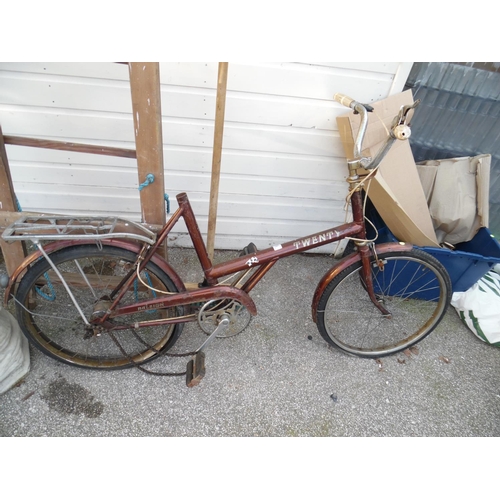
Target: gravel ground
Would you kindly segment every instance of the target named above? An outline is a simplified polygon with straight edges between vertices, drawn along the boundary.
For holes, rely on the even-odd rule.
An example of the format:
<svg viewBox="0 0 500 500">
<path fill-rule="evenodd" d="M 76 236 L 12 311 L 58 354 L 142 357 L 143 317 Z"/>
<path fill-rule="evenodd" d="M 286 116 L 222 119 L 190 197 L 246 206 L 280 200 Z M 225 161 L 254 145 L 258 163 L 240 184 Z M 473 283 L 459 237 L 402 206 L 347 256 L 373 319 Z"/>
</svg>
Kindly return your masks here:
<svg viewBox="0 0 500 500">
<path fill-rule="evenodd" d="M 31 370 L 23 381 L 0 397 L 0 436 L 262 436 L 333 436 L 500 436 L 500 351 L 481 342 L 460 321 L 453 308 L 449 308 L 443 323 L 412 352 L 384 358 L 379 362 L 348 356 L 328 346 L 319 334 L 311 318 L 311 303 L 316 284 L 332 263 L 331 257 L 298 255 L 280 261 L 252 293 L 259 312 L 244 332 L 234 337 L 214 341 L 206 351 L 206 376 L 198 387 L 186 388 L 184 377 L 155 377 L 133 369 L 107 373 L 74 368 L 55 361 L 31 348 Z M 192 250 L 169 249 L 169 260 L 186 281 L 201 280 Z M 205 338 L 196 324 L 188 324 L 175 349 L 194 348 Z M 162 360 L 145 367 L 161 370 L 185 370 L 185 360 Z M 218 252 L 217 260 L 232 257 L 232 252 Z"/>
</svg>

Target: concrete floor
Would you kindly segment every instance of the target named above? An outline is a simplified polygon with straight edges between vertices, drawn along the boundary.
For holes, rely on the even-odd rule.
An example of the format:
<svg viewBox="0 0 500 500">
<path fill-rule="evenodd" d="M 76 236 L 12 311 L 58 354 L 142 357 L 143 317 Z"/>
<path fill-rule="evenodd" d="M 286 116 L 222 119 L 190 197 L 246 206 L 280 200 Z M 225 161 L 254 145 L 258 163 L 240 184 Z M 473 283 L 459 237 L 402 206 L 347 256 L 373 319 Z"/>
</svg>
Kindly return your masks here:
<svg viewBox="0 0 500 500">
<path fill-rule="evenodd" d="M 0 436 L 345 436 L 500 436 L 500 351 L 481 342 L 460 321 L 454 309 L 449 309 L 444 320 L 432 334 L 421 342 L 415 352 L 382 358 L 381 362 L 348 356 L 328 346 L 320 336 L 311 318 L 311 303 L 316 284 L 332 263 L 331 257 L 298 255 L 280 261 L 252 293 L 259 312 L 244 332 L 230 339 L 217 339 L 206 351 L 206 376 L 198 387 L 186 388 L 184 377 L 157 377 L 132 369 L 106 373 L 75 368 L 57 362 L 31 349 L 31 371 L 22 382 L 0 397 Z M 193 251 L 170 249 L 170 261 L 186 281 L 198 279 L 197 267 L 193 267 Z M 196 324 L 188 324 L 175 349 L 194 348 L 205 338 Z M 163 360 L 145 367 L 159 370 L 185 370 L 185 360 Z M 218 252 L 217 259 L 229 258 L 233 253 Z"/>
</svg>

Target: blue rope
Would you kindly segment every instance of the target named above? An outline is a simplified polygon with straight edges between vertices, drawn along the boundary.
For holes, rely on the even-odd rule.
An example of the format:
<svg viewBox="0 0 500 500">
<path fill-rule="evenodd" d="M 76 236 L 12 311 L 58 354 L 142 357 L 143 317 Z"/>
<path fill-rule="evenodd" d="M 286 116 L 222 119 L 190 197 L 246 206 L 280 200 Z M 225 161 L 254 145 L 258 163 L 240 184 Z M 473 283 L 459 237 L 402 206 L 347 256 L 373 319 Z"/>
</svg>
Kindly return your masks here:
<svg viewBox="0 0 500 500">
<path fill-rule="evenodd" d="M 134 281 L 134 294 L 136 302 L 140 301 L 139 300 L 138 289 L 138 282 L 140 281 L 136 278 Z M 153 285 L 150 277 L 148 272 L 144 270 L 144 274 L 147 281 L 150 287 L 153 287 Z M 155 290 L 151 290 L 154 299 L 157 297 Z"/>
<path fill-rule="evenodd" d="M 143 188 L 154 182 L 155 178 L 153 174 L 147 174 L 145 182 L 139 185 L 139 191 L 142 191 Z"/>
<path fill-rule="evenodd" d="M 35 287 L 35 289 L 38 295 L 47 300 L 52 302 L 55 301 L 56 297 L 56 293 L 52 284 L 49 277 L 49 276 L 47 272 L 43 274 L 45 278 L 46 279 L 48 288 L 49 288 L 50 294 L 45 294 L 39 287 Z"/>
<path fill-rule="evenodd" d="M 166 213 L 169 214 L 170 214 L 170 205 L 169 196 L 166 192 L 164 195 L 164 197 L 166 204 Z"/>
<path fill-rule="evenodd" d="M 134 281 L 134 294 L 136 302 L 139 302 L 138 285 L 138 280 L 137 277 Z M 150 277 L 148 272 L 146 270 L 145 272 L 145 276 L 148 283 L 151 288 L 153 285 Z M 147 314 L 151 314 L 156 312 L 156 309 L 152 310 L 150 310 L 146 311 Z M 153 298 L 157 297 L 155 290 L 151 290 L 152 294 L 153 294 Z"/>
<path fill-rule="evenodd" d="M 145 182 L 139 185 L 138 189 L 140 190 L 138 191 L 142 191 L 145 187 L 154 182 L 155 178 L 153 174 L 148 174 L 147 173 Z M 166 213 L 170 215 L 170 203 L 168 194 L 164 193 L 164 199 L 166 203 Z"/>
</svg>

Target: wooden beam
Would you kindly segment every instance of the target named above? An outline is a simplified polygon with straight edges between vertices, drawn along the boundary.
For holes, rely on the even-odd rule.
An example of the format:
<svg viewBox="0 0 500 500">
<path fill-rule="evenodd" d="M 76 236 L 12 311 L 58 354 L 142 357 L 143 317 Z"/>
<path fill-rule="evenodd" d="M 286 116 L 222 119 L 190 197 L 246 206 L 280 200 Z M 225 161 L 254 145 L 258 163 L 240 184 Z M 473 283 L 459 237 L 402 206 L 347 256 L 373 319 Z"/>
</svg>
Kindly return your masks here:
<svg viewBox="0 0 500 500">
<path fill-rule="evenodd" d="M 145 223 L 162 225 L 166 222 L 164 196 L 165 192 L 164 181 L 163 149 L 162 130 L 159 63 L 139 62 L 130 62 L 129 67 L 137 161 L 139 186 L 145 182 L 148 174 L 154 174 L 154 182 L 145 187 L 140 193 L 142 219 Z"/>
<path fill-rule="evenodd" d="M 15 136 L 4 136 L 4 143 L 12 145 L 24 146 L 77 152 L 130 158 L 136 158 L 136 151 L 124 148 L 118 148 L 84 144 L 59 141 L 47 140 L 30 138 Z"/>
<path fill-rule="evenodd" d="M 0 126 L 0 213 L 7 211 L 12 212 L 17 210 L 17 205 L 6 151 L 2 131 Z M 20 242 L 9 244 L 0 237 L 0 245 L 5 262 L 8 274 L 11 275 L 22 261 L 26 254 L 24 245 Z"/>
<path fill-rule="evenodd" d="M 213 260 L 217 213 L 220 175 L 224 124 L 225 108 L 227 86 L 228 62 L 220 62 L 218 69 L 218 79 L 216 105 L 214 139 L 212 169 L 209 210 L 207 240 L 207 249 L 210 260 Z"/>
</svg>

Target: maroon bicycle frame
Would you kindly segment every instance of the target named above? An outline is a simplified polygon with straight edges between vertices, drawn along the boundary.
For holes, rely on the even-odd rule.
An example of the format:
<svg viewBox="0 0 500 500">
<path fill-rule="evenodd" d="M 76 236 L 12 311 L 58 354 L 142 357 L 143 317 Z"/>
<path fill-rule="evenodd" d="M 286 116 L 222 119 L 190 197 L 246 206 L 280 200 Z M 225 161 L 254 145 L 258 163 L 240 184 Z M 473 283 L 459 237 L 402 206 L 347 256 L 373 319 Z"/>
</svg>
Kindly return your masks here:
<svg viewBox="0 0 500 500">
<path fill-rule="evenodd" d="M 139 271 L 143 268 L 163 243 L 172 229 L 182 216 L 184 220 L 195 249 L 205 277 L 205 282 L 198 290 L 175 293 L 125 306 L 119 307 L 120 300 L 135 278 L 135 273 L 131 273 L 116 289 L 112 296 L 114 301 L 107 314 L 96 322 L 105 323 L 107 319 L 151 309 L 166 308 L 225 298 L 234 299 L 245 305 L 251 314 L 256 315 L 256 307 L 248 294 L 278 260 L 317 247 L 341 240 L 347 237 L 366 238 L 361 195 L 360 191 L 355 191 L 352 196 L 353 222 L 348 223 L 281 244 L 218 264 L 214 266 L 209 257 L 193 211 L 186 193 L 177 194 L 177 199 L 179 207 L 158 234 L 155 244 L 149 247 L 144 246 L 139 259 Z M 359 250 L 363 264 L 363 277 L 367 285 L 367 290 L 372 300 L 383 313 L 388 313 L 377 302 L 373 293 L 369 263 L 370 252 L 366 245 L 360 245 Z M 217 284 L 220 278 L 256 267 L 259 267 L 240 288 Z M 187 319 L 174 317 L 141 322 L 134 325 L 138 327 L 183 322 Z M 120 329 L 126 327 L 122 325 L 114 327 Z"/>
</svg>

